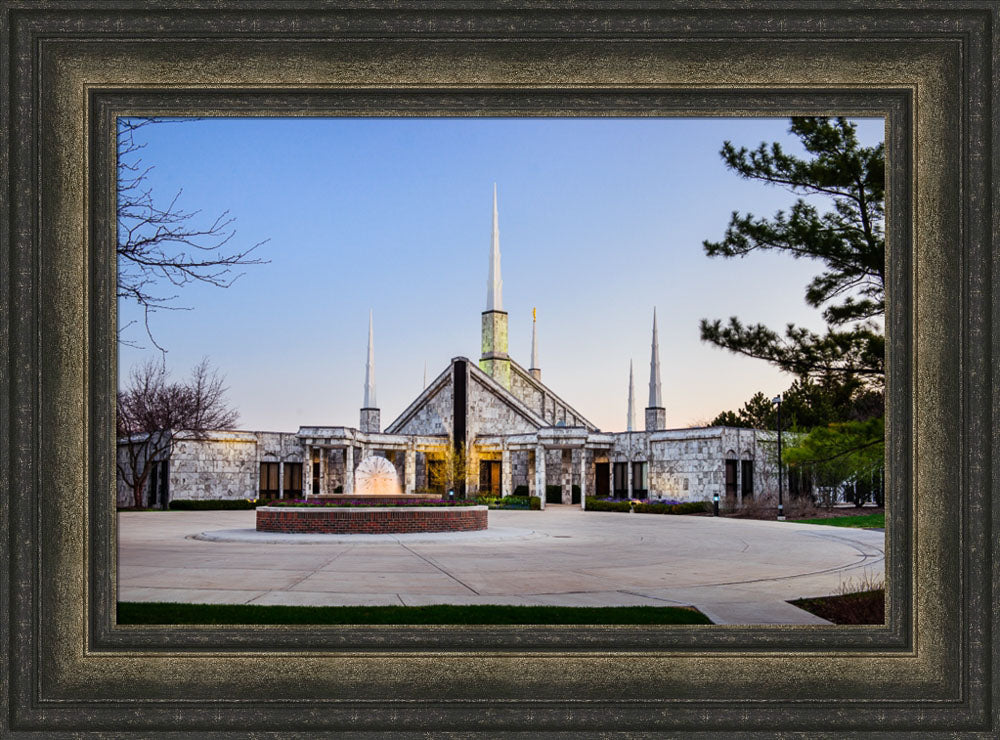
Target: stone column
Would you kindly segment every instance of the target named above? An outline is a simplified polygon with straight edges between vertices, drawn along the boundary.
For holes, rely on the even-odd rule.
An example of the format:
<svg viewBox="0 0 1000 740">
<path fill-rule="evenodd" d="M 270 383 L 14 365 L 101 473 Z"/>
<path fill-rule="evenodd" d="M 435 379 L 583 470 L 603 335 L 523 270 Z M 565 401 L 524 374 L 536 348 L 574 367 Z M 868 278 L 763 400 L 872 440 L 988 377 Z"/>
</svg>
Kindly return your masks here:
<svg viewBox="0 0 1000 740">
<path fill-rule="evenodd" d="M 580 469 L 580 476 L 581 501 L 580 503 L 582 511 L 586 509 L 585 499 L 587 494 L 586 481 L 587 468 L 586 461 L 586 448 L 581 448 Z"/>
<path fill-rule="evenodd" d="M 284 488 L 284 462 L 279 460 L 279 471 L 278 490 L 279 498 L 283 498 Z"/>
<path fill-rule="evenodd" d="M 344 475 L 344 480 L 343 491 L 345 495 L 354 493 L 354 472 L 355 468 L 354 461 L 354 449 L 353 444 L 349 444 L 344 451 L 345 460 Z"/>
<path fill-rule="evenodd" d="M 615 494 L 614 489 L 614 477 L 615 461 L 610 449 L 608 454 L 609 472 L 609 494 L 613 499 Z"/>
<path fill-rule="evenodd" d="M 562 486 L 562 494 L 561 498 L 563 504 L 571 503 L 572 499 L 573 467 L 572 461 L 573 453 L 573 449 L 562 449 L 560 455 L 560 474 Z"/>
<path fill-rule="evenodd" d="M 526 452 L 526 471 L 529 496 L 537 495 L 535 475 L 536 468 L 535 461 L 535 452 L 530 450 Z"/>
<path fill-rule="evenodd" d="M 319 447 L 319 495 L 327 495 L 326 484 L 327 480 L 326 461 L 326 447 Z"/>
<path fill-rule="evenodd" d="M 303 468 L 302 482 L 303 492 L 303 497 L 307 498 L 311 495 L 312 477 L 312 445 L 306 444 L 304 449 Z"/>
<path fill-rule="evenodd" d="M 540 498 L 540 505 L 542 510 L 545 510 L 546 500 L 546 473 L 545 450 L 542 445 L 537 445 L 535 452 L 535 483 L 536 493 Z"/>
<path fill-rule="evenodd" d="M 513 473 L 511 461 L 511 455 L 510 451 L 504 443 L 501 455 L 501 496 L 506 497 L 512 495 L 513 481 Z"/>
<path fill-rule="evenodd" d="M 633 499 L 633 466 L 631 445 L 630 444 L 626 470 L 627 490 L 627 495 L 629 499 Z"/>
<path fill-rule="evenodd" d="M 743 469 L 742 455 L 737 442 L 737 449 L 736 478 L 736 504 L 738 508 L 742 507 L 742 467 Z"/>
<path fill-rule="evenodd" d="M 405 493 L 414 493 L 415 489 L 416 475 L 416 453 L 414 445 L 411 443 L 407 448 L 405 452 L 404 465 Z"/>
</svg>

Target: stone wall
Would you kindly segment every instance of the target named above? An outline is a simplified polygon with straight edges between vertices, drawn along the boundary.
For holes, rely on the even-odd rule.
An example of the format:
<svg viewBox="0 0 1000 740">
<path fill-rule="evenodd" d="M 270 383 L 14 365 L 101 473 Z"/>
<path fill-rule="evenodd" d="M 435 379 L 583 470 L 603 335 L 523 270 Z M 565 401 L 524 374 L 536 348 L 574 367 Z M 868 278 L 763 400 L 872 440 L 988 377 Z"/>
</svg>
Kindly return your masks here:
<svg viewBox="0 0 1000 740">
<path fill-rule="evenodd" d="M 257 497 L 259 478 L 259 464 L 257 435 L 250 432 L 233 432 L 229 433 L 217 433 L 211 440 L 175 440 L 169 463 L 170 499 L 253 499 Z"/>
<path fill-rule="evenodd" d="M 453 389 L 450 379 L 442 387 L 423 403 L 417 411 L 398 428 L 393 429 L 394 434 L 434 435 L 444 434 L 451 435 L 453 427 Z"/>
<path fill-rule="evenodd" d="M 581 425 L 586 426 L 587 422 L 554 397 L 551 392 L 545 392 L 544 387 L 519 366 L 512 366 L 510 392 L 530 409 L 541 417 L 550 425 L 554 426 L 559 423 L 563 423 L 567 426 Z"/>
<path fill-rule="evenodd" d="M 511 381 L 511 393 L 516 397 L 530 409 L 540 416 L 543 416 L 543 393 L 523 375 L 519 372 L 515 370 L 512 374 Z"/>
<path fill-rule="evenodd" d="M 505 402 L 491 389 L 485 386 L 481 380 L 470 372 L 467 388 L 467 415 L 466 419 L 467 439 L 472 440 L 479 434 L 500 435 L 535 432 L 536 425 L 513 406 Z"/>
</svg>

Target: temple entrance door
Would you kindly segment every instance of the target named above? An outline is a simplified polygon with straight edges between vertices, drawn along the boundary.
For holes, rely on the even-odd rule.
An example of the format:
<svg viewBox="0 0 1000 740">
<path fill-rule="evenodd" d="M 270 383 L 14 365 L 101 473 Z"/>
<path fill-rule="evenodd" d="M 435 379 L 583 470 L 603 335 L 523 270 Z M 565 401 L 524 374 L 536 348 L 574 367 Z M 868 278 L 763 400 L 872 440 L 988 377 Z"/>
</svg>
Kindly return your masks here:
<svg viewBox="0 0 1000 740">
<path fill-rule="evenodd" d="M 609 467 L 610 463 L 606 462 L 595 463 L 595 496 L 602 498 L 610 497 L 610 482 L 609 478 L 610 472 Z"/>
<path fill-rule="evenodd" d="M 483 495 L 496 496 L 500 496 L 501 492 L 501 461 L 482 460 L 480 463 L 480 493 Z"/>
</svg>

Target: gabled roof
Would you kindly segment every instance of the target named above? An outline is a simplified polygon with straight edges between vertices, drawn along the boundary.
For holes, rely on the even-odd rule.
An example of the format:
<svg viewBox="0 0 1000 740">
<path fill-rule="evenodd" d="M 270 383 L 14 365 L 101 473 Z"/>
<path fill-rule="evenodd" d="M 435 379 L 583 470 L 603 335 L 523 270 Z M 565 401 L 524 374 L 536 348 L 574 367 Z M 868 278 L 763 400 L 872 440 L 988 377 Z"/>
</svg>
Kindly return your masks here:
<svg viewBox="0 0 1000 740">
<path fill-rule="evenodd" d="M 384 432 L 389 434 L 396 433 L 400 427 L 412 418 L 420 408 L 447 386 L 450 381 L 452 368 L 456 359 L 463 359 L 454 357 L 445 370 L 435 377 L 414 400 L 398 417 L 385 427 Z"/>
<path fill-rule="evenodd" d="M 512 371 L 516 372 L 525 382 L 540 391 L 554 398 L 558 403 L 566 408 L 590 431 L 595 432 L 599 430 L 596 426 L 582 415 L 572 406 L 565 401 L 548 386 L 537 379 L 526 369 L 513 360 L 510 360 Z"/>
<path fill-rule="evenodd" d="M 450 384 L 455 361 L 465 361 L 468 365 L 472 376 L 498 398 L 536 428 L 542 428 L 550 426 L 546 420 L 519 398 L 480 369 L 477 363 L 465 357 L 456 357 L 451 360 L 447 368 L 434 378 L 428 385 L 398 417 L 385 427 L 385 434 L 397 433 L 426 403 Z M 591 432 L 599 431 L 596 426 L 587 420 L 574 408 L 567 403 L 547 386 L 532 376 L 530 372 L 515 362 L 511 361 L 512 370 L 527 384 L 554 399 L 563 406 Z"/>
</svg>

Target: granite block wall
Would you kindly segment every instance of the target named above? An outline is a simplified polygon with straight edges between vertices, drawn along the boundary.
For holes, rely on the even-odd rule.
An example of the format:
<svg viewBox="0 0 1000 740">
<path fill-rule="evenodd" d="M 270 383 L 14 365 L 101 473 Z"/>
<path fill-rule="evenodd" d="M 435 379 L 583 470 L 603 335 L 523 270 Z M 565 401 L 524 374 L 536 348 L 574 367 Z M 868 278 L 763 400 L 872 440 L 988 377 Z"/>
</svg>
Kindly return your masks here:
<svg viewBox="0 0 1000 740">
<path fill-rule="evenodd" d="M 175 441 L 169 464 L 170 499 L 253 499 L 257 497 L 259 478 L 259 465 L 257 436 L 252 433 L 232 433 L 220 439 Z"/>
<path fill-rule="evenodd" d="M 398 428 L 394 429 L 394 433 L 403 434 L 437 435 L 451 435 L 453 427 L 453 389 L 450 381 L 445 384 L 418 409 L 415 414 Z"/>
</svg>

